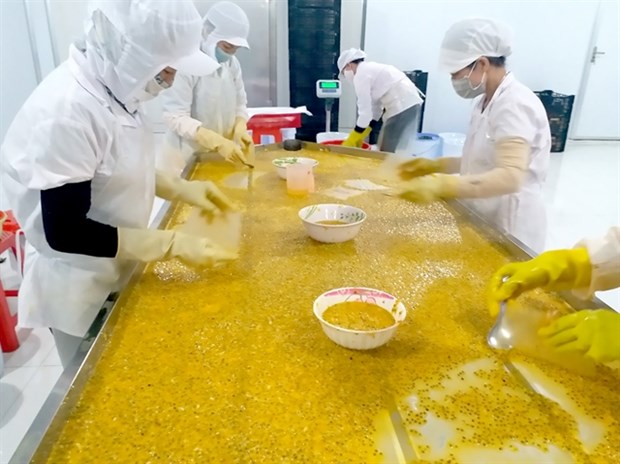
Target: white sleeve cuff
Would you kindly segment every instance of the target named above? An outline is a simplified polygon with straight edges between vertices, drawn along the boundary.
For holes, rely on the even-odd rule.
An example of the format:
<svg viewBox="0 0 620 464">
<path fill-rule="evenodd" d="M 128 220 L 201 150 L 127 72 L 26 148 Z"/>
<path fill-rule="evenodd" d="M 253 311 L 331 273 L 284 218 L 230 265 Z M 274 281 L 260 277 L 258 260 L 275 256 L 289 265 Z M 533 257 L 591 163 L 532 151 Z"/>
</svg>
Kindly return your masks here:
<svg viewBox="0 0 620 464">
<path fill-rule="evenodd" d="M 194 141 L 197 129 L 203 125 L 200 121 L 185 115 L 176 114 L 164 112 L 163 118 L 167 126 L 175 133 L 184 139 L 190 141 Z"/>
<path fill-rule="evenodd" d="M 589 289 L 580 289 L 573 292 L 581 298 L 588 298 L 596 291 L 613 289 L 620 286 L 620 227 L 611 227 L 604 237 L 593 239 L 584 239 L 575 246 L 587 248 L 592 266 L 592 273 L 590 285 Z"/>
</svg>

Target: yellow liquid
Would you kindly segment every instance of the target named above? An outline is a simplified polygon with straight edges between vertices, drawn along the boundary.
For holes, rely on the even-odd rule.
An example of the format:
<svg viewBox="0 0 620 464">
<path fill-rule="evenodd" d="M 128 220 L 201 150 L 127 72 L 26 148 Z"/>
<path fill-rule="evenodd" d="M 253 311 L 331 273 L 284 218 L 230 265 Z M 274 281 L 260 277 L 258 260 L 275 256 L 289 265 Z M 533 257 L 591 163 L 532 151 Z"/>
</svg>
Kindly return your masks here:
<svg viewBox="0 0 620 464">
<path fill-rule="evenodd" d="M 309 193 L 308 192 L 307 190 L 287 189 L 287 191 L 288 195 L 293 196 L 302 197 L 300 196 L 305 196 Z"/>
<path fill-rule="evenodd" d="M 329 308 L 323 313 L 323 319 L 332 324 L 346 329 L 367 331 L 387 328 L 395 324 L 395 319 L 388 311 L 376 305 L 364 302 L 356 301 L 337 303 Z"/>
<path fill-rule="evenodd" d="M 348 223 L 343 221 L 335 220 L 324 220 L 320 221 L 317 221 L 316 224 L 323 225 L 347 225 Z"/>
</svg>

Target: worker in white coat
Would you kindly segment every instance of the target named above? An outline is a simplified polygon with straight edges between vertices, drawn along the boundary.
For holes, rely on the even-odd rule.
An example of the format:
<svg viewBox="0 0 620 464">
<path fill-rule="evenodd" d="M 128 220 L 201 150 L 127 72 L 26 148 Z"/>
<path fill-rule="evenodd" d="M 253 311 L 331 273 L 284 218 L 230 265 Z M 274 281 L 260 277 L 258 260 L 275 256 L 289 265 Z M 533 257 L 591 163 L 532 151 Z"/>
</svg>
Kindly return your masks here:
<svg viewBox="0 0 620 464">
<path fill-rule="evenodd" d="M 548 251 L 529 261 L 508 264 L 499 269 L 493 276 L 489 285 L 488 300 L 489 310 L 492 316 L 496 316 L 499 311 L 500 302 L 512 299 L 529 290 L 536 288 L 541 288 L 554 291 L 573 290 L 576 295 L 582 298 L 590 298 L 595 291 L 606 290 L 620 287 L 620 227 L 612 227 L 604 237 L 583 240 L 570 250 L 556 250 Z M 600 362 L 620 361 L 620 314 L 614 311 L 600 309 L 578 311 L 559 318 L 539 331 L 543 339 L 558 352 L 581 354 Z"/>
<path fill-rule="evenodd" d="M 185 235 L 179 232 L 147 229 L 155 193 L 168 200 L 183 200 L 211 213 L 231 208 L 231 202 L 210 182 L 191 182 L 156 172 L 151 129 L 145 125 L 140 103 L 152 98 L 173 82 L 176 69 L 198 74 L 212 72 L 218 64 L 199 50 L 202 21 L 191 1 L 117 0 L 92 4 L 83 39 L 71 45 L 69 58 L 45 78 L 29 97 L 12 122 L 0 150 L 2 187 L 28 242 L 25 270 L 18 301 L 18 320 L 21 327 L 51 327 L 64 366 L 73 358 L 78 346 L 109 294 L 119 289 L 132 263 L 166 259 L 176 257 L 193 264 L 206 265 L 235 257 L 214 245 L 208 238 Z"/>
<path fill-rule="evenodd" d="M 356 121 L 356 125 L 342 145 L 350 147 L 361 147 L 364 140 L 378 123 L 379 119 L 383 116 L 383 124 L 378 140 L 378 150 L 389 152 L 408 151 L 410 145 L 415 138 L 418 128 L 423 100 L 420 91 L 406 75 L 395 67 L 390 65 L 366 61 L 367 54 L 360 49 L 352 48 L 342 52 L 337 61 L 338 68 L 341 75 L 354 86 L 357 99 L 358 116 Z"/>
<path fill-rule="evenodd" d="M 204 19 L 203 40 L 200 48 L 208 55 L 219 62 L 220 66 L 216 72 L 206 76 L 198 76 L 180 73 L 176 78 L 175 85 L 163 94 L 164 110 L 164 119 L 169 129 L 167 136 L 167 145 L 162 153 L 161 168 L 179 172 L 195 154 L 203 152 L 218 152 L 226 161 L 237 162 L 248 165 L 253 152 L 253 141 L 247 130 L 247 100 L 240 63 L 234 55 L 239 48 L 248 48 L 249 21 L 244 11 L 233 2 L 223 1 L 214 4 L 208 11 Z"/>
<path fill-rule="evenodd" d="M 420 202 L 461 197 L 473 209 L 503 231 L 513 235 L 533 250 L 539 252 L 544 248 L 546 229 L 546 215 L 542 189 L 546 178 L 550 156 L 551 138 L 549 124 L 545 110 L 538 97 L 506 70 L 505 61 L 512 48 L 511 31 L 507 26 L 492 19 L 474 18 L 459 21 L 449 28 L 442 42 L 440 54 L 440 67 L 451 74 L 454 91 L 463 98 L 475 100 L 462 158 L 416 159 L 402 165 L 400 173 L 404 180 L 412 179 L 404 188 L 403 198 Z M 445 175 L 457 173 L 461 176 Z"/>
</svg>

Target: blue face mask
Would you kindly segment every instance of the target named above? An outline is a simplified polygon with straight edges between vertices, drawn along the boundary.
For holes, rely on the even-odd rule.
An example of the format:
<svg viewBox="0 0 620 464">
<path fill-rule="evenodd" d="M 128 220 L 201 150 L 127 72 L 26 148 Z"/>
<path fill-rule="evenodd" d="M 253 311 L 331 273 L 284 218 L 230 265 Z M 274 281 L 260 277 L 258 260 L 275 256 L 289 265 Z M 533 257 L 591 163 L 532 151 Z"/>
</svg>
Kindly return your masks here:
<svg viewBox="0 0 620 464">
<path fill-rule="evenodd" d="M 224 63 L 230 60 L 230 59 L 232 55 L 229 54 L 220 49 L 217 45 L 215 48 L 215 56 L 219 64 L 220 63 Z"/>
</svg>

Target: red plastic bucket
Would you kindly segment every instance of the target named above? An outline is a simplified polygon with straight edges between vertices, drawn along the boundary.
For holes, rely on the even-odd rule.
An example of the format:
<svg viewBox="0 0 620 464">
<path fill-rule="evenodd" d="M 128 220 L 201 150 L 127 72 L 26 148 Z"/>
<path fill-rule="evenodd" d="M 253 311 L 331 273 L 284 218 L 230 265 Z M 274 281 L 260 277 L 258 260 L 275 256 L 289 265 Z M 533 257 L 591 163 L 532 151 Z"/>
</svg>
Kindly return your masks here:
<svg viewBox="0 0 620 464">
<path fill-rule="evenodd" d="M 329 145 L 342 145 L 343 141 L 344 140 L 335 140 L 331 141 L 326 141 L 320 142 L 320 144 Z M 363 142 L 361 148 L 364 149 L 369 150 L 371 147 L 369 143 Z"/>
</svg>

